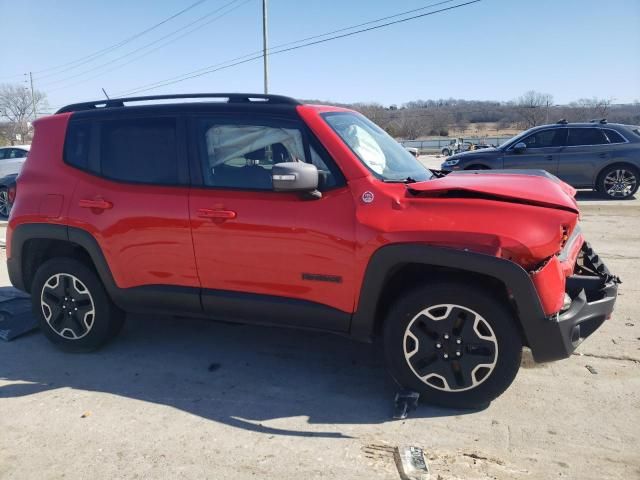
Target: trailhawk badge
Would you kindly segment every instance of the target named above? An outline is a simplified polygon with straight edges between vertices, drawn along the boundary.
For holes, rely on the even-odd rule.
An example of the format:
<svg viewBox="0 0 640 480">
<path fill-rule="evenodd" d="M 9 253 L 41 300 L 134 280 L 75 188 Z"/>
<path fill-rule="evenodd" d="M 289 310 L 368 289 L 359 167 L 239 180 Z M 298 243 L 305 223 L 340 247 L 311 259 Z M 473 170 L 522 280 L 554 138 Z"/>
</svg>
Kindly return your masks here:
<svg viewBox="0 0 640 480">
<path fill-rule="evenodd" d="M 365 203 L 372 203 L 374 199 L 374 195 L 373 192 L 369 191 L 365 191 L 362 195 L 362 201 Z"/>
</svg>

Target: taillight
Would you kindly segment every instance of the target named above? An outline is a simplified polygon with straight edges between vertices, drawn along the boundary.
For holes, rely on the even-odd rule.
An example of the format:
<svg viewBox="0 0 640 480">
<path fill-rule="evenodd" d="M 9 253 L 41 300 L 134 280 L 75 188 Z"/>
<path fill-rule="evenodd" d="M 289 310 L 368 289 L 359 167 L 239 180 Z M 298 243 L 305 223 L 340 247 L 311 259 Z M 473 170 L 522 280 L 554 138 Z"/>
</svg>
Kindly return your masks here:
<svg viewBox="0 0 640 480">
<path fill-rule="evenodd" d="M 16 197 L 17 191 L 17 186 L 15 185 L 13 185 L 8 188 L 7 195 L 8 200 L 10 203 L 14 203 Z"/>
</svg>

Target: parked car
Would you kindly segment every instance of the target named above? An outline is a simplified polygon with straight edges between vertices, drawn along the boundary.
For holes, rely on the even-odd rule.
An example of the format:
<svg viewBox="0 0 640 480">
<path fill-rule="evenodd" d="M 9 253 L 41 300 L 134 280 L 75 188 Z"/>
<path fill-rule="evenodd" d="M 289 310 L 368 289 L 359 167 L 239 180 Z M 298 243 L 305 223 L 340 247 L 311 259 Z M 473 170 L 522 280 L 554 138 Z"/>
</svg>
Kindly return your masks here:
<svg viewBox="0 0 640 480">
<path fill-rule="evenodd" d="M 448 145 L 441 149 L 441 154 L 445 156 L 449 156 L 461 152 L 478 150 L 486 148 L 490 148 L 491 146 L 484 143 L 477 143 L 466 141 L 462 138 L 456 138 L 458 139 L 451 140 Z"/>
<path fill-rule="evenodd" d="M 418 392 L 430 402 L 453 407 L 479 407 L 494 399 L 510 385 L 520 367 L 522 347 L 528 346 L 539 363 L 567 357 L 612 314 L 619 279 L 611 274 L 583 237 L 573 188 L 549 174 L 453 173 L 445 176 L 431 172 L 375 124 L 356 112 L 344 108 L 301 104 L 288 97 L 253 94 L 198 94 L 115 99 L 70 105 L 35 121 L 34 146 L 17 181 L 17 194 L 7 231 L 7 264 L 12 285 L 30 293 L 43 332 L 53 343 L 68 351 L 86 351 L 98 348 L 117 334 L 128 311 L 202 317 L 249 323 L 317 329 L 367 341 L 381 337 L 388 369 L 399 385 Z M 223 97 L 228 101 L 179 103 L 180 98 L 204 99 Z"/>
<path fill-rule="evenodd" d="M 604 120 L 596 123 L 572 123 L 560 122 L 556 124 L 534 127 L 512 138 L 496 148 L 458 154 L 451 157 L 442 164 L 442 170 L 509 169 L 543 169 L 575 187 L 597 190 L 607 197 L 615 199 L 624 199 L 632 197 L 636 192 L 640 183 L 640 127 L 627 125 L 606 123 Z"/>
<path fill-rule="evenodd" d="M 0 178 L 10 174 L 15 174 L 19 173 L 26 159 L 30 149 L 30 145 L 15 145 L 17 146 L 0 147 Z"/>
<path fill-rule="evenodd" d="M 6 176 L 0 179 L 0 218 L 8 218 L 15 198 L 16 188 L 16 179 L 19 174 L 15 173 Z"/>
</svg>

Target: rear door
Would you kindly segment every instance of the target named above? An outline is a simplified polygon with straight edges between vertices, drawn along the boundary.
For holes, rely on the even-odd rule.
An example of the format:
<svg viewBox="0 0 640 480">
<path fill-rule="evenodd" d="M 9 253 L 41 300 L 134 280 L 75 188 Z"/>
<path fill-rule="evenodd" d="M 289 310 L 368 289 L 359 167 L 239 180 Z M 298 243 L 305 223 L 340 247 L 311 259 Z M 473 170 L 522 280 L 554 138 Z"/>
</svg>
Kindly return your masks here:
<svg viewBox="0 0 640 480">
<path fill-rule="evenodd" d="M 569 127 L 568 132 L 567 148 L 561 153 L 558 169 L 558 176 L 566 182 L 575 187 L 592 187 L 595 176 L 600 170 L 602 165 L 606 164 L 611 155 L 612 147 L 602 129 L 595 127 Z"/>
<path fill-rule="evenodd" d="M 65 161 L 76 170 L 79 178 L 69 210 L 69 225 L 88 231 L 97 240 L 108 263 L 117 286 L 130 291 L 133 299 L 135 291 L 145 294 L 139 297 L 141 301 L 150 301 L 158 307 L 175 308 L 180 311 L 200 311 L 199 298 L 199 286 L 189 225 L 188 202 L 189 183 L 186 150 L 184 121 L 177 116 L 112 116 L 103 120 L 71 121 L 65 147 Z"/>
<path fill-rule="evenodd" d="M 513 144 L 508 148 L 504 156 L 504 168 L 513 169 L 538 169 L 545 170 L 553 174 L 557 174 L 559 153 L 564 149 L 566 138 L 566 128 L 551 128 L 537 131 L 526 137 L 520 141 L 527 145 L 526 150 L 520 153 L 515 152 Z"/>
<path fill-rule="evenodd" d="M 193 142 L 195 153 L 192 169 L 197 175 L 193 182 L 201 186 L 191 190 L 190 211 L 196 260 L 202 288 L 202 305 L 207 313 L 219 317 L 347 331 L 354 301 L 355 216 L 353 198 L 336 166 L 319 144 L 312 140 L 304 125 L 297 120 L 266 115 L 236 116 L 218 114 L 194 117 L 191 130 L 195 135 Z M 322 199 L 298 193 L 272 191 L 271 170 L 273 163 L 303 161 L 315 164 L 322 173 Z"/>
</svg>

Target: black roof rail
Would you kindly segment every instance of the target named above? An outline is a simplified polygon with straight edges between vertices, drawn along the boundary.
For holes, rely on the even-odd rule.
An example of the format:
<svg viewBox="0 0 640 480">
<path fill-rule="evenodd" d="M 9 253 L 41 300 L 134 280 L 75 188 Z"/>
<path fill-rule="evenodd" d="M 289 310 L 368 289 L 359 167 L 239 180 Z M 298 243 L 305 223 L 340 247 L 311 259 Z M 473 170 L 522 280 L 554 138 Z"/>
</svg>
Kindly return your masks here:
<svg viewBox="0 0 640 480">
<path fill-rule="evenodd" d="M 210 98 L 226 98 L 228 103 L 255 103 L 299 105 L 298 101 L 290 97 L 278 95 L 234 93 L 194 93 L 192 94 L 158 95 L 150 96 L 114 98 L 73 104 L 68 105 L 59 109 L 56 113 L 62 113 L 91 110 L 102 108 L 111 108 L 124 107 L 125 103 L 151 101 L 158 100 Z"/>
<path fill-rule="evenodd" d="M 599 119 L 594 119 L 590 120 L 590 123 L 595 123 L 606 124 L 608 123 L 606 118 L 603 118 Z"/>
<path fill-rule="evenodd" d="M 565 119 L 561 119 L 557 122 L 555 123 L 560 124 L 564 125 L 568 124 L 568 121 Z"/>
</svg>

